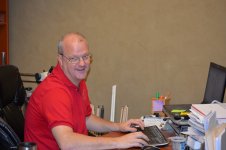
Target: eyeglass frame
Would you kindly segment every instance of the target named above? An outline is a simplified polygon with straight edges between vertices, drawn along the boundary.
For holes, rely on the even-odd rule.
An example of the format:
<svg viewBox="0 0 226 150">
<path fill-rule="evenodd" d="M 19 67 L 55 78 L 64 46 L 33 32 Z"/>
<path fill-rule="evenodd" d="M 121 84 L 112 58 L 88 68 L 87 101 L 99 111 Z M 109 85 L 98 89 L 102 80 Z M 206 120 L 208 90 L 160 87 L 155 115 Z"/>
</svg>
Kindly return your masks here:
<svg viewBox="0 0 226 150">
<path fill-rule="evenodd" d="M 68 60 L 68 62 L 72 64 L 76 64 L 80 63 L 80 62 L 82 58 L 82 61 L 86 63 L 86 64 L 91 63 L 92 59 L 92 54 L 89 53 L 83 56 L 77 56 L 69 58 L 70 57 L 68 57 L 63 54 L 58 54 L 64 57 Z"/>
</svg>

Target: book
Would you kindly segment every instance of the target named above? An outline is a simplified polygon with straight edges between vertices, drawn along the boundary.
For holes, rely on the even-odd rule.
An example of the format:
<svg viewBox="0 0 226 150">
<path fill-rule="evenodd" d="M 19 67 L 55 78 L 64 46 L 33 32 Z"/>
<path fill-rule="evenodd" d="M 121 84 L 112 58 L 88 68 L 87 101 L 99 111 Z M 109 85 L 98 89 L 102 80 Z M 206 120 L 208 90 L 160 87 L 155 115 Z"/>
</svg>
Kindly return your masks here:
<svg viewBox="0 0 226 150">
<path fill-rule="evenodd" d="M 198 117 L 203 124 L 204 118 L 205 117 L 211 112 L 211 111 L 216 112 L 216 118 L 218 122 L 218 123 L 222 123 L 226 122 L 226 103 L 221 103 L 217 104 L 192 104 L 191 109 L 190 111 Z"/>
</svg>

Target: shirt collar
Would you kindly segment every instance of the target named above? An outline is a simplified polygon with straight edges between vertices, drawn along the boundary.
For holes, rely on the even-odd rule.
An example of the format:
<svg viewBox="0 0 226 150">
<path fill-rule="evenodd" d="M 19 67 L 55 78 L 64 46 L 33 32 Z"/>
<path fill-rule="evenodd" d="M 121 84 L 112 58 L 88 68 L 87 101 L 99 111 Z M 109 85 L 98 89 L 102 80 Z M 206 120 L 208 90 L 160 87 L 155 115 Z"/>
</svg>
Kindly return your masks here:
<svg viewBox="0 0 226 150">
<path fill-rule="evenodd" d="M 52 72 L 55 77 L 56 75 L 56 79 L 57 78 L 61 81 L 67 86 L 78 89 L 80 87 L 78 87 L 71 82 L 67 77 L 60 66 L 58 62 L 57 65 Z"/>
</svg>

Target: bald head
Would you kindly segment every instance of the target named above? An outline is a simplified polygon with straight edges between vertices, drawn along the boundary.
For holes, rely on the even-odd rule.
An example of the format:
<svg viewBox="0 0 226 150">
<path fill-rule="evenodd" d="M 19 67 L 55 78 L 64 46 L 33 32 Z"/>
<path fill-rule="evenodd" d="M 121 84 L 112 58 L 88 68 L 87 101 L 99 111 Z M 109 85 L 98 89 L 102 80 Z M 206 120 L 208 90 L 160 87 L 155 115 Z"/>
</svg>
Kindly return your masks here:
<svg viewBox="0 0 226 150">
<path fill-rule="evenodd" d="M 81 80 L 85 79 L 89 70 L 90 66 L 90 57 L 88 45 L 86 38 L 81 34 L 79 33 L 66 33 L 61 39 L 58 44 L 58 62 L 60 66 L 64 73 L 71 82 L 77 86 L 78 86 Z"/>
<path fill-rule="evenodd" d="M 85 37 L 85 36 L 78 32 L 71 32 L 69 33 L 68 33 L 63 36 L 62 37 L 59 42 L 58 45 L 58 54 L 64 54 L 64 50 L 70 49 L 72 43 L 77 44 L 83 42 L 85 42 L 88 48 L 88 43 Z"/>
</svg>

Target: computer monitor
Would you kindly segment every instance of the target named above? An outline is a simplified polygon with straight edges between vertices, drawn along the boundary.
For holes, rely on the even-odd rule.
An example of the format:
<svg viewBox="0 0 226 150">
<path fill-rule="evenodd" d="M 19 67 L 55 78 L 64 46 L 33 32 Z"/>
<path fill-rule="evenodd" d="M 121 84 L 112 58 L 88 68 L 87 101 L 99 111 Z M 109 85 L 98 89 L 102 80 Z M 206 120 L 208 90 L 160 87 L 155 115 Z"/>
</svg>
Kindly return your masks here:
<svg viewBox="0 0 226 150">
<path fill-rule="evenodd" d="M 224 100 L 225 89 L 226 83 L 226 68 L 222 66 L 212 62 L 210 64 L 209 71 L 208 75 L 207 82 L 205 90 L 204 98 L 202 103 L 210 103 L 214 100 L 216 100 L 220 102 L 223 102 Z"/>
</svg>

